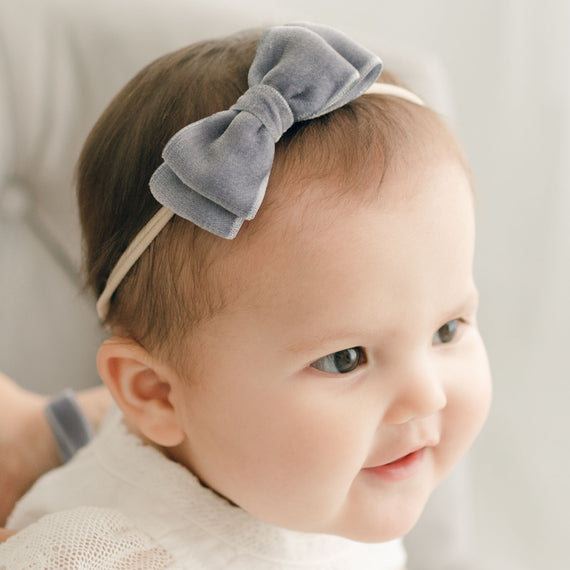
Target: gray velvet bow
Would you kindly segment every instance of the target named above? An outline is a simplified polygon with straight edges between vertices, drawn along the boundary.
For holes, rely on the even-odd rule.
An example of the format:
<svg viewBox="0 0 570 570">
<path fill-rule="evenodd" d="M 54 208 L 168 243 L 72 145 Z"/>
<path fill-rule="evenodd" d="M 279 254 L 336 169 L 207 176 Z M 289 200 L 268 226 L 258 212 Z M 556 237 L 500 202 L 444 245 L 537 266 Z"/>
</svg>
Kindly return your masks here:
<svg viewBox="0 0 570 570">
<path fill-rule="evenodd" d="M 163 153 L 164 162 L 154 173 L 149 184 L 156 200 L 176 214 L 221 237 L 231 239 L 236 236 L 244 220 L 253 219 L 262 203 L 274 157 L 275 144 L 294 123 L 317 117 L 340 107 L 364 93 L 380 74 L 383 65 L 378 57 L 336 30 L 325 26 L 309 24 L 295 24 L 270 28 L 262 36 L 248 76 L 249 88 L 229 110 L 220 112 L 189 125 L 176 133 L 167 144 Z"/>
</svg>

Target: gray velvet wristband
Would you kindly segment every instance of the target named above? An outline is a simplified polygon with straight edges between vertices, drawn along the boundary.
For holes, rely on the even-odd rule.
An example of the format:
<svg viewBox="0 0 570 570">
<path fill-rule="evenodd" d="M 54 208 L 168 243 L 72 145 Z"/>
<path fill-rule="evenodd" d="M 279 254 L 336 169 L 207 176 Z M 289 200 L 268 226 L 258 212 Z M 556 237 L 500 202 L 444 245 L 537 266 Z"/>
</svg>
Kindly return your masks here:
<svg viewBox="0 0 570 570">
<path fill-rule="evenodd" d="M 65 390 L 62 394 L 50 401 L 46 406 L 44 411 L 57 444 L 61 459 L 65 463 L 82 447 L 90 441 L 94 434 L 93 429 L 77 402 L 73 390 Z"/>
</svg>

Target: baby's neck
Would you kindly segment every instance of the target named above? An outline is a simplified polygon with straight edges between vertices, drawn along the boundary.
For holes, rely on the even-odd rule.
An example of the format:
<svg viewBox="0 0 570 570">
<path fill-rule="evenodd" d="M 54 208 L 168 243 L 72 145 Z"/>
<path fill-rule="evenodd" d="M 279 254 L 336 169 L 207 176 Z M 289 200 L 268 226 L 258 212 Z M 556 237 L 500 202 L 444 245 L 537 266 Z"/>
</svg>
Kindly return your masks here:
<svg viewBox="0 0 570 570">
<path fill-rule="evenodd" d="M 142 441 L 144 445 L 148 445 L 152 447 L 169 459 L 185 467 L 190 471 L 183 461 L 181 461 L 177 452 L 177 448 L 172 448 L 159 445 L 144 435 L 134 422 L 130 421 L 128 418 L 124 417 L 124 423 L 129 432 L 138 437 Z M 192 473 L 203 487 L 208 489 L 226 501 L 232 506 L 240 508 L 234 503 L 226 497 L 211 487 L 197 476 L 195 473 Z"/>
</svg>

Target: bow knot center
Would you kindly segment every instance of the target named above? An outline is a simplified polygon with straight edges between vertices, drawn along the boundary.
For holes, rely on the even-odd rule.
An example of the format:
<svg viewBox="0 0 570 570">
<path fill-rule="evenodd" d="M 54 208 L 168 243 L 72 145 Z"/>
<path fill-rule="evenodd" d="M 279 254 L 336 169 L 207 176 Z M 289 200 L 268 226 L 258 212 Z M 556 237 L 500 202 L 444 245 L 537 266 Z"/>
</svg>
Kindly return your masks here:
<svg viewBox="0 0 570 570">
<path fill-rule="evenodd" d="M 245 111 L 250 113 L 256 117 L 268 130 L 274 142 L 277 142 L 281 137 L 294 123 L 294 118 L 293 113 L 289 105 L 283 96 L 274 88 L 268 85 L 260 84 L 251 87 L 243 94 L 230 109 L 237 111 Z"/>
</svg>

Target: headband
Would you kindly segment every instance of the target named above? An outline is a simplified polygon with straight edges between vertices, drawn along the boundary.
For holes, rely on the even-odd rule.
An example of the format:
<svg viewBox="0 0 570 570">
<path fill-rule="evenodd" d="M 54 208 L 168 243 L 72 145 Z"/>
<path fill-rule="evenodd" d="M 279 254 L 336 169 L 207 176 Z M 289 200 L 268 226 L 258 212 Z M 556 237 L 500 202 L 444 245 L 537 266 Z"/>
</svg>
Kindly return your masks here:
<svg viewBox="0 0 570 570">
<path fill-rule="evenodd" d="M 243 222 L 254 218 L 263 200 L 274 156 L 275 144 L 294 123 L 315 118 L 335 110 L 365 93 L 393 95 L 423 106 L 421 99 L 406 89 L 392 84 L 374 83 L 382 70 L 382 62 L 378 57 L 335 29 L 315 24 L 295 24 L 270 28 L 262 35 L 248 75 L 248 89 L 229 110 L 219 112 L 184 127 L 170 139 L 163 151 L 163 162 L 151 177 L 150 188 L 154 197 L 162 206 L 137 235 L 116 264 L 97 303 L 97 311 L 101 321 L 106 318 L 111 297 L 127 273 L 150 244 L 175 214 L 218 236 L 228 239 L 235 238 Z"/>
</svg>

